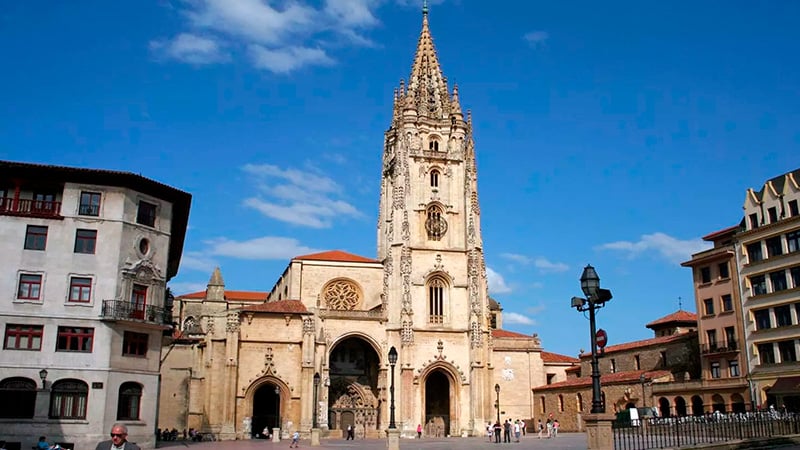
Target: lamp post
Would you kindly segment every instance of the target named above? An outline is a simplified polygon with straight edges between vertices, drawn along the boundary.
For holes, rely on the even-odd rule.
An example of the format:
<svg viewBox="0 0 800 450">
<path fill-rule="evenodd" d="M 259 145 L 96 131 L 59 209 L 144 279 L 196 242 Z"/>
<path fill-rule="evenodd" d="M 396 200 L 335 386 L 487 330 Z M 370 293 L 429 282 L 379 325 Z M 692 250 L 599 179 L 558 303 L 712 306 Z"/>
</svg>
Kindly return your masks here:
<svg viewBox="0 0 800 450">
<path fill-rule="evenodd" d="M 276 421 L 275 428 L 280 428 L 280 407 L 279 403 L 280 399 L 280 390 L 278 386 L 276 385 L 274 390 L 275 396 L 275 409 Z"/>
<path fill-rule="evenodd" d="M 45 369 L 41 369 L 39 372 L 39 375 L 42 382 L 42 388 L 45 389 L 46 387 L 46 380 L 48 373 L 49 372 Z"/>
<path fill-rule="evenodd" d="M 640 376 L 639 380 L 641 384 L 642 388 L 642 395 L 643 407 L 647 407 L 646 399 L 645 386 L 646 378 L 644 373 L 643 372 Z"/>
<path fill-rule="evenodd" d="M 496 408 L 496 423 L 500 424 L 500 407 L 499 398 L 500 388 L 499 384 L 495 384 L 494 391 L 495 389 L 496 395 L 496 400 L 495 404 Z"/>
<path fill-rule="evenodd" d="M 596 332 L 596 323 L 595 314 L 596 310 L 603 307 L 605 303 L 613 297 L 610 290 L 600 288 L 600 279 L 595 270 L 591 265 L 587 265 L 584 269 L 580 279 L 582 291 L 587 298 L 573 297 L 570 305 L 580 312 L 589 311 L 591 352 L 592 403 L 591 414 L 599 414 L 605 412 L 605 407 L 601 399 L 600 378 L 598 363 Z"/>
<path fill-rule="evenodd" d="M 397 361 L 398 354 L 396 349 L 393 345 L 389 350 L 388 357 L 389 363 L 391 367 L 390 397 L 390 419 L 388 429 L 396 429 L 395 418 L 395 406 L 394 391 L 395 365 Z"/>
<path fill-rule="evenodd" d="M 320 375 L 318 372 L 313 375 L 314 393 L 314 398 L 313 419 L 312 424 L 313 428 L 318 428 L 318 399 L 317 401 L 318 395 L 318 387 L 320 383 Z"/>
</svg>

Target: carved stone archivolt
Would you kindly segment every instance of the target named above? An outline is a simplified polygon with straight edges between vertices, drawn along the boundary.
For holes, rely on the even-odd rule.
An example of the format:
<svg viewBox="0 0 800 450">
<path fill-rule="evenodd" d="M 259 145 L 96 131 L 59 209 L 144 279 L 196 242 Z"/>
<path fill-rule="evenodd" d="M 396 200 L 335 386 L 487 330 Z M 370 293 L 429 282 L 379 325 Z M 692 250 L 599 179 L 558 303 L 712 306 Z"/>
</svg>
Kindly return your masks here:
<svg viewBox="0 0 800 450">
<path fill-rule="evenodd" d="M 327 308 L 334 310 L 353 310 L 361 301 L 360 289 L 355 283 L 349 280 L 340 279 L 328 283 L 323 290 L 323 299 Z"/>
</svg>

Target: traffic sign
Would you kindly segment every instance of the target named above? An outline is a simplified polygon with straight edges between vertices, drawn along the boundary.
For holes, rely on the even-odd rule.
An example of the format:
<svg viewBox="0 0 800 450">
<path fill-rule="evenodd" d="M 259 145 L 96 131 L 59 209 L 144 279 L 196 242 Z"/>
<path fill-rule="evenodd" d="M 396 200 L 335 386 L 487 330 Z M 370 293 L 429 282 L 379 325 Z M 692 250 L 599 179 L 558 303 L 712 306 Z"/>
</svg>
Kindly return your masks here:
<svg viewBox="0 0 800 450">
<path fill-rule="evenodd" d="M 608 340 L 606 331 L 602 329 L 598 329 L 596 333 L 596 345 L 601 348 L 604 348 L 606 345 Z"/>
</svg>

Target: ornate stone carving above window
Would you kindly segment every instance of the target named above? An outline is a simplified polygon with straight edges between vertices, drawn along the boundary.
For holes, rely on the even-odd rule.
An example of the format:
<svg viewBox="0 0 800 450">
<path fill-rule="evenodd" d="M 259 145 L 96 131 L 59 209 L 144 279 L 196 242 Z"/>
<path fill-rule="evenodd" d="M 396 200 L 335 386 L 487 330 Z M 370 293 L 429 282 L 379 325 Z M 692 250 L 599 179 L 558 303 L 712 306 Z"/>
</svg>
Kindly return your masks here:
<svg viewBox="0 0 800 450">
<path fill-rule="evenodd" d="M 324 289 L 323 294 L 323 298 L 328 308 L 334 310 L 353 310 L 360 302 L 360 292 L 358 287 L 354 282 L 347 280 L 335 280 L 327 285 Z"/>
</svg>

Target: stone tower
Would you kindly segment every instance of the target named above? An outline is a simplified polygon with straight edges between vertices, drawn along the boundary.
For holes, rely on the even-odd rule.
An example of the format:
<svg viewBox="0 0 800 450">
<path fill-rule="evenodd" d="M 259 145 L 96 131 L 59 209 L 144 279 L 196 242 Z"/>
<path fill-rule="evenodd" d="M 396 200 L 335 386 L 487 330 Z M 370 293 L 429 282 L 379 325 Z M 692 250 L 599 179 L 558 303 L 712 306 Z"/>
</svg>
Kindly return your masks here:
<svg viewBox="0 0 800 450">
<path fill-rule="evenodd" d="M 408 83 L 402 81 L 395 91 L 392 121 L 385 135 L 378 229 L 378 258 L 385 262 L 383 307 L 387 310 L 390 328 L 399 330 L 403 362 L 410 366 L 438 345 L 449 347 L 450 351 L 469 352 L 469 428 L 492 414 L 483 405 L 489 404 L 492 394 L 487 363 L 490 359 L 488 297 L 478 201 L 476 161 L 470 114 L 464 119 L 456 85 L 451 91 L 441 69 L 429 27 L 427 7 L 423 9 L 422 27 Z"/>
</svg>

